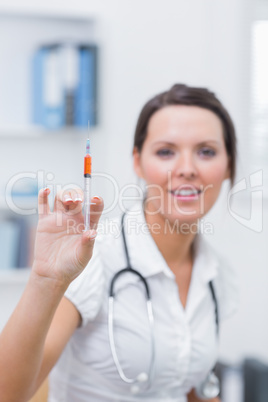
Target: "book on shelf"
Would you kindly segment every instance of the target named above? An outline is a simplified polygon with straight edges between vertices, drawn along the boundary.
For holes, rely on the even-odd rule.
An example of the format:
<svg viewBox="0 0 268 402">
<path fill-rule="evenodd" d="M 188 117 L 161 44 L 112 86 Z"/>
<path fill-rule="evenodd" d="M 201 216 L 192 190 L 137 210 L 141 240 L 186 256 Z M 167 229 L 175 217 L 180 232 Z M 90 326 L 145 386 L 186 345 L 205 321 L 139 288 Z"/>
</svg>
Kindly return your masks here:
<svg viewBox="0 0 268 402">
<path fill-rule="evenodd" d="M 20 228 L 19 233 L 19 237 L 18 246 L 16 252 L 17 250 L 17 263 L 16 267 L 19 268 L 23 268 L 28 267 L 29 260 L 30 244 L 29 229 L 27 221 L 25 218 L 17 218 L 16 220 Z"/>
<path fill-rule="evenodd" d="M 64 124 L 67 126 L 73 126 L 75 123 L 75 94 L 78 86 L 79 76 L 79 50 L 77 46 L 71 45 L 62 45 L 60 50 L 61 54 L 62 66 L 63 74 L 63 92 Z"/>
<path fill-rule="evenodd" d="M 33 251 L 34 243 L 34 239 L 32 236 L 33 227 L 31 223 L 24 217 L 15 217 L 11 216 L 0 220 L 0 250 L 1 254 L 0 265 L 0 271 L 7 270 L 11 270 L 15 269 L 24 268 L 31 266 L 32 260 Z"/>
<path fill-rule="evenodd" d="M 19 245 L 20 232 L 20 228 L 17 222 L 11 219 L 7 219 L 9 220 L 4 220 L 0 222 L 0 245 L 1 255 L 0 266 L 0 270 L 11 269 L 15 268 L 17 265 L 17 259 L 18 255 L 17 252 Z"/>
<path fill-rule="evenodd" d="M 44 91 L 44 84 L 43 80 L 44 72 L 45 60 L 47 52 L 48 51 L 47 47 L 41 47 L 35 52 L 33 56 L 32 67 L 32 101 L 33 123 L 36 124 L 43 124 L 44 117 L 43 116 L 43 104 L 42 95 Z"/>
<path fill-rule="evenodd" d="M 59 44 L 45 45 L 37 49 L 33 57 L 33 85 L 32 98 L 33 122 L 48 129 L 57 129 L 67 126 L 87 127 L 89 121 L 91 126 L 96 125 L 97 121 L 96 115 L 97 105 L 97 46 L 68 43 L 61 43 Z"/>
<path fill-rule="evenodd" d="M 78 86 L 76 91 L 75 108 L 75 125 L 82 127 L 87 127 L 89 121 L 91 127 L 97 124 L 97 47 L 92 45 L 93 46 L 84 46 L 80 47 L 79 74 L 79 81 Z"/>
<path fill-rule="evenodd" d="M 43 105 L 43 123 L 46 128 L 51 129 L 57 129 L 61 128 L 64 124 L 63 103 L 63 93 L 62 95 L 63 88 L 61 72 L 61 57 L 58 45 L 48 46 L 44 61 L 43 78 L 43 92 L 41 100 Z"/>
</svg>

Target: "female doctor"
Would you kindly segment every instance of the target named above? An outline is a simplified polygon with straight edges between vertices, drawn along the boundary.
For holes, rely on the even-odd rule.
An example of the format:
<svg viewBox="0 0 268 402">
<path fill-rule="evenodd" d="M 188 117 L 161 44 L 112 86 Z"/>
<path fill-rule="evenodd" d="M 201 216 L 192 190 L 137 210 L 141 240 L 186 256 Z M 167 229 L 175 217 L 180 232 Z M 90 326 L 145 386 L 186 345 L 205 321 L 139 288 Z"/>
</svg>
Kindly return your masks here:
<svg viewBox="0 0 268 402">
<path fill-rule="evenodd" d="M 232 184 L 235 176 L 236 142 L 233 124 L 227 111 L 213 93 L 205 89 L 176 84 L 171 89 L 152 98 L 143 108 L 138 120 L 134 141 L 133 156 L 135 173 L 146 182 L 146 196 L 115 222 L 120 230 L 119 236 L 112 231 L 96 238 L 98 221 L 103 208 L 103 202 L 98 196 L 91 200 L 91 230 L 83 233 L 82 192 L 76 189 L 64 194 L 60 193 L 55 197 L 54 211 L 50 212 L 48 200 L 49 189 L 39 190 L 39 219 L 36 237 L 34 262 L 30 278 L 20 302 L 0 336 L 0 402 L 26 401 L 31 397 L 50 372 L 50 402 L 126 401 L 175 402 L 196 402 L 204 400 L 218 402 L 218 383 L 212 370 L 217 359 L 218 329 L 222 319 L 231 314 L 236 306 L 236 289 L 231 268 L 206 242 L 200 223 L 203 217 L 215 204 L 224 180 L 230 179 Z M 71 231 L 67 230 L 70 217 L 75 223 Z M 57 223 L 60 215 L 61 225 Z"/>
</svg>

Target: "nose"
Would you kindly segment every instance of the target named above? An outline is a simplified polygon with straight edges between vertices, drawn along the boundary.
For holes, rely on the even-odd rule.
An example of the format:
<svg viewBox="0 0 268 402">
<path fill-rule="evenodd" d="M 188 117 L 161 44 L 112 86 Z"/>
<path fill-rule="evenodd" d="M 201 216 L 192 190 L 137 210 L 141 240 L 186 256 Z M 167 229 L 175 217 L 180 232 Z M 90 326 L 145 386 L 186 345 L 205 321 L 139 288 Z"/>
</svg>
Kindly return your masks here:
<svg viewBox="0 0 268 402">
<path fill-rule="evenodd" d="M 180 177 L 184 177 L 188 179 L 195 178 L 197 175 L 197 168 L 192 153 L 185 151 L 186 152 L 181 152 L 176 163 L 175 172 L 176 176 Z"/>
</svg>

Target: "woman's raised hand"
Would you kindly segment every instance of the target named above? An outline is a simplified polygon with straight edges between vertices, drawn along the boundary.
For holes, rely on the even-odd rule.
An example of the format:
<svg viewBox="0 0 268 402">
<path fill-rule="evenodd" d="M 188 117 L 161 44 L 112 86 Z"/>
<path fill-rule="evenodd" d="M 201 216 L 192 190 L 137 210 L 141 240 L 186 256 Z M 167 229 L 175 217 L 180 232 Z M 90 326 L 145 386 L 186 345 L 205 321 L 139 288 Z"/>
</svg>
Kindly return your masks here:
<svg viewBox="0 0 268 402">
<path fill-rule="evenodd" d="M 92 203 L 90 211 L 90 231 L 84 232 L 84 220 L 82 212 L 83 192 L 79 189 L 74 189 L 67 192 L 59 192 L 55 198 L 53 213 L 50 209 L 48 199 L 50 189 L 46 188 L 39 191 L 38 202 L 38 208 L 39 218 L 36 235 L 34 257 L 33 271 L 36 276 L 54 280 L 63 286 L 68 286 L 70 282 L 78 276 L 86 266 L 92 255 L 97 226 L 103 209 L 103 202 L 101 198 L 97 197 L 92 198 Z"/>
</svg>

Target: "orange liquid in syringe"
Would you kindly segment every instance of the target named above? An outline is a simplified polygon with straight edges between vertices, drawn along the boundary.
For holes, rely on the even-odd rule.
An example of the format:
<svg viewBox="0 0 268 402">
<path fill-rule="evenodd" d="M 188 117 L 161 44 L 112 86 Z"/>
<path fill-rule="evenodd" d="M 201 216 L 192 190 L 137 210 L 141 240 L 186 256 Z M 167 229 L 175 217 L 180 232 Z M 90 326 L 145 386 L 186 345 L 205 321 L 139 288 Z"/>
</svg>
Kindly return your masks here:
<svg viewBox="0 0 268 402">
<path fill-rule="evenodd" d="M 91 177 L 91 157 L 90 155 L 86 155 L 84 158 L 84 177 Z"/>
</svg>

